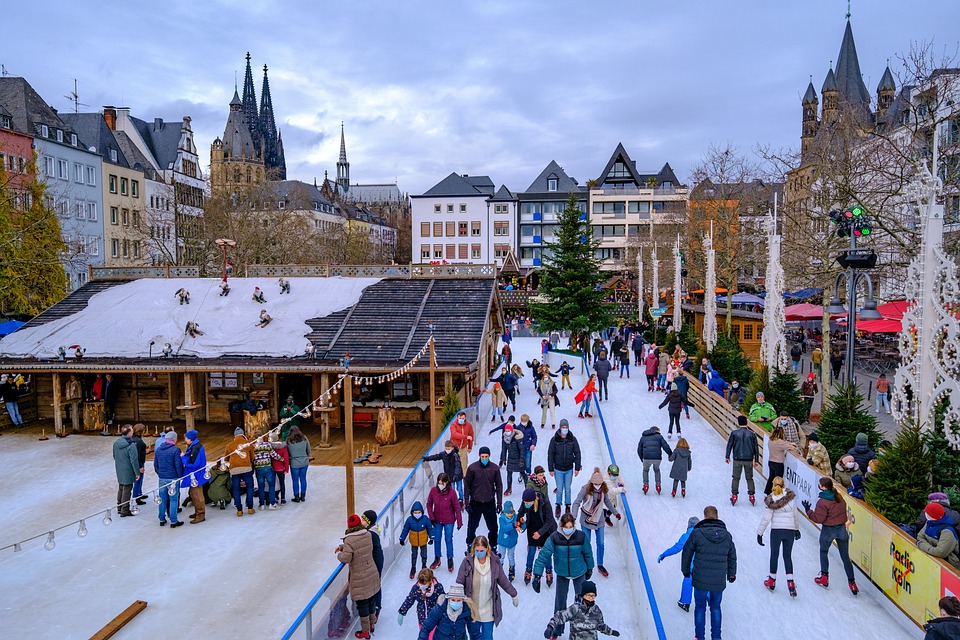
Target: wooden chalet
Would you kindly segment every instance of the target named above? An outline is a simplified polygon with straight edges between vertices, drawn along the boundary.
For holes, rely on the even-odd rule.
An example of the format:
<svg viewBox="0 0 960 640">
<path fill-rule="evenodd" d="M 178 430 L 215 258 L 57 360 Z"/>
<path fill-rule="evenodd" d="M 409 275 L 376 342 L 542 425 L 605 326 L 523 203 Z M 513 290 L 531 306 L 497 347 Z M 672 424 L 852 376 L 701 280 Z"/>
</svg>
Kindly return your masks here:
<svg viewBox="0 0 960 640">
<path fill-rule="evenodd" d="M 731 333 L 737 338 L 744 353 L 750 360 L 752 368 L 758 369 L 761 365 L 760 348 L 763 329 L 763 314 L 751 311 L 746 311 L 734 308 L 732 312 L 732 318 Z M 702 336 L 705 314 L 703 305 L 683 304 L 681 307 L 685 323 L 693 321 L 698 335 Z M 716 313 L 718 332 L 722 332 L 726 322 L 726 305 L 718 304 Z"/>
</svg>

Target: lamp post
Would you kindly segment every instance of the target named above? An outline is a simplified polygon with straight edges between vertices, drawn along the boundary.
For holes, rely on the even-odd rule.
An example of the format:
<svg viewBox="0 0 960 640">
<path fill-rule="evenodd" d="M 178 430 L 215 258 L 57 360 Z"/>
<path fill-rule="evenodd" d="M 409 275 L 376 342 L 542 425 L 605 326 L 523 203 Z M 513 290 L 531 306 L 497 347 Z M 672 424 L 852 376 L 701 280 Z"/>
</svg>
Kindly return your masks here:
<svg viewBox="0 0 960 640">
<path fill-rule="evenodd" d="M 836 258 L 841 265 L 846 267 L 846 273 L 838 274 L 835 283 L 834 294 L 826 310 L 830 314 L 847 314 L 846 370 L 848 384 L 853 383 L 854 367 L 854 344 L 857 316 L 856 305 L 858 284 L 862 281 L 867 284 L 867 297 L 860 315 L 863 320 L 881 319 L 882 315 L 878 311 L 873 289 L 873 283 L 869 274 L 863 270 L 875 266 L 877 256 L 874 252 L 854 253 L 855 247 Z M 846 281 L 847 306 L 845 309 L 839 294 L 841 279 Z"/>
<path fill-rule="evenodd" d="M 215 239 L 215 244 L 222 248 L 222 278 L 223 282 L 227 282 L 227 251 L 228 247 L 233 247 L 237 244 L 234 240 L 223 238 Z"/>
</svg>

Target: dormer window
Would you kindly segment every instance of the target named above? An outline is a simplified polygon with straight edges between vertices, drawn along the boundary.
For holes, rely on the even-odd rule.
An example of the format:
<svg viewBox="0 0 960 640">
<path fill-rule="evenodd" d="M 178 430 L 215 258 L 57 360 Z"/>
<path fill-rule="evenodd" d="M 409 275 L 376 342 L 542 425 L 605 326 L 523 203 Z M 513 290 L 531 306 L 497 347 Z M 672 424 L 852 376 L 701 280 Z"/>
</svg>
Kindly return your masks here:
<svg viewBox="0 0 960 640">
<path fill-rule="evenodd" d="M 77 146 L 77 135 L 73 132 L 70 136 L 70 144 L 73 146 Z"/>
<path fill-rule="evenodd" d="M 57 128 L 56 133 L 56 137 L 57 141 L 62 143 L 64 138 L 63 137 L 63 131 Z"/>
<path fill-rule="evenodd" d="M 42 137 L 47 138 L 49 137 L 49 130 L 48 125 L 42 124 L 40 127 Z"/>
<path fill-rule="evenodd" d="M 285 202 L 284 200 L 280 200 L 278 203 L 278 209 L 285 209 Z"/>
<path fill-rule="evenodd" d="M 0 115 L 0 127 L 9 129 L 12 128 L 11 124 L 11 118 L 7 116 Z"/>
<path fill-rule="evenodd" d="M 555 177 L 551 177 L 547 179 L 548 192 L 556 192 L 558 188 L 558 179 Z"/>
<path fill-rule="evenodd" d="M 110 156 L 111 162 L 116 163 L 118 162 L 118 153 L 116 149 L 110 149 Z"/>
</svg>

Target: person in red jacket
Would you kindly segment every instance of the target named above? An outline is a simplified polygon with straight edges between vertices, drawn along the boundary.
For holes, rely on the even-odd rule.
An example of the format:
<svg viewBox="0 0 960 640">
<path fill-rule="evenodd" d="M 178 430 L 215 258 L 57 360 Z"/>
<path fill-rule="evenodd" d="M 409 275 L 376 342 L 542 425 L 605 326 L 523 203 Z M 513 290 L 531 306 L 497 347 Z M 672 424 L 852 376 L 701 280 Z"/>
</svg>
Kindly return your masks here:
<svg viewBox="0 0 960 640">
<path fill-rule="evenodd" d="M 646 379 L 648 384 L 648 392 L 651 392 L 655 390 L 659 361 L 659 357 L 655 348 L 651 348 L 648 353 L 644 361 Z"/>
<path fill-rule="evenodd" d="M 430 490 L 426 504 L 427 515 L 435 526 L 434 533 L 434 545 L 435 557 L 430 569 L 437 569 L 441 563 L 441 543 L 445 539 L 447 552 L 447 567 L 449 572 L 454 571 L 453 548 L 453 531 L 455 523 L 458 530 L 463 526 L 460 504 L 457 494 L 450 486 L 450 477 L 445 473 L 440 473 L 437 478 L 437 484 Z"/>
<path fill-rule="evenodd" d="M 473 426 L 467 419 L 467 415 L 465 411 L 460 411 L 451 425 L 450 430 L 450 439 L 459 450 L 459 454 L 461 462 L 461 467 L 465 472 L 468 467 L 468 453 L 472 450 L 475 440 L 475 435 Z"/>
<path fill-rule="evenodd" d="M 285 495 L 285 476 L 290 470 L 290 457 L 288 451 L 284 443 L 279 443 L 284 445 L 282 448 L 276 449 L 276 453 L 278 453 L 281 459 L 272 459 L 272 466 L 276 480 L 279 486 L 280 505 L 286 504 Z M 276 443 L 276 435 L 271 435 L 270 440 Z"/>
<path fill-rule="evenodd" d="M 836 541 L 851 592 L 856 596 L 859 592 L 854 573 L 853 566 L 849 556 L 849 534 L 846 528 L 847 516 L 846 505 L 839 491 L 835 491 L 832 479 L 823 476 L 817 485 L 820 490 L 818 502 L 814 511 L 810 502 L 805 500 L 801 503 L 811 521 L 822 526 L 820 534 L 820 558 L 821 570 L 819 576 L 815 578 L 815 583 L 825 588 L 828 587 L 829 562 L 828 557 L 832 543 Z"/>
<path fill-rule="evenodd" d="M 591 374 L 587 383 L 578 393 L 574 399 L 580 406 L 578 418 L 591 417 L 593 416 L 589 413 L 592 395 L 597 392 L 596 384 L 597 380 L 596 374 Z"/>
</svg>

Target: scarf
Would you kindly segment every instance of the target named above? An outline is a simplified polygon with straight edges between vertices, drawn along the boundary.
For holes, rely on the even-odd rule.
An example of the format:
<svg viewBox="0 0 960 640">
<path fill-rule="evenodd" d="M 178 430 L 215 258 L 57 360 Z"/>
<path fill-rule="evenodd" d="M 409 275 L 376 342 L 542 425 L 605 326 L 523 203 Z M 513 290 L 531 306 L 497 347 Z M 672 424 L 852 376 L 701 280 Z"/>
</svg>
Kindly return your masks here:
<svg viewBox="0 0 960 640">
<path fill-rule="evenodd" d="M 535 486 L 539 488 L 539 487 L 543 487 L 547 484 L 546 477 L 542 482 L 535 476 L 531 476 L 527 479 Z"/>
<path fill-rule="evenodd" d="M 818 493 L 820 498 L 830 501 L 836 501 L 836 496 L 833 491 L 823 490 Z"/>
<path fill-rule="evenodd" d="M 603 495 L 602 491 L 594 491 L 591 495 L 588 491 L 581 505 L 581 509 L 586 516 L 586 522 L 592 525 L 599 524 L 602 513 Z"/>
</svg>

